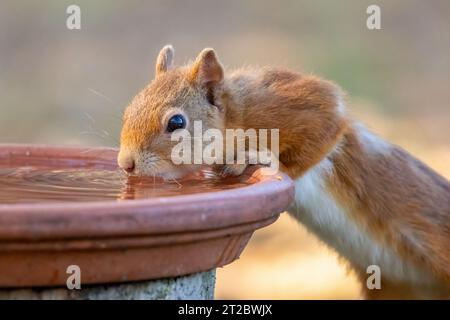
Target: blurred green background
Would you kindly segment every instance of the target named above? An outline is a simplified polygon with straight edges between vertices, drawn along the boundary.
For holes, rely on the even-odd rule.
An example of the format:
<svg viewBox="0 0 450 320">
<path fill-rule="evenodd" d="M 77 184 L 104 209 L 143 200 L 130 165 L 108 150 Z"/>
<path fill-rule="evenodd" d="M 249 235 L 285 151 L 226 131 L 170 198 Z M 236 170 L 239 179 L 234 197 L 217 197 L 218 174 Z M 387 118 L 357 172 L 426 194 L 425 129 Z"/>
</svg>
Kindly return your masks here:
<svg viewBox="0 0 450 320">
<path fill-rule="evenodd" d="M 349 110 L 376 132 L 407 149 L 449 178 L 450 170 L 450 0 L 421 1 L 417 0 L 377 1 L 354 0 L 278 1 L 105 1 L 21 1 L 3 0 L 0 4 L 0 142 L 100 145 L 117 146 L 123 108 L 140 89 L 153 78 L 154 62 L 159 49 L 167 43 L 174 44 L 179 65 L 192 60 L 203 47 L 214 47 L 226 68 L 248 65 L 278 65 L 309 73 L 314 73 L 335 81 L 347 91 Z M 353 278 L 332 252 L 320 245 L 299 226 L 285 215 L 278 223 L 257 233 L 239 262 L 218 271 L 217 298 L 358 298 L 358 289 Z M 81 7 L 81 30 L 67 30 L 66 25 L 66 7 L 74 3 Z M 366 29 L 366 9 L 371 3 L 381 6 L 381 30 Z"/>
</svg>

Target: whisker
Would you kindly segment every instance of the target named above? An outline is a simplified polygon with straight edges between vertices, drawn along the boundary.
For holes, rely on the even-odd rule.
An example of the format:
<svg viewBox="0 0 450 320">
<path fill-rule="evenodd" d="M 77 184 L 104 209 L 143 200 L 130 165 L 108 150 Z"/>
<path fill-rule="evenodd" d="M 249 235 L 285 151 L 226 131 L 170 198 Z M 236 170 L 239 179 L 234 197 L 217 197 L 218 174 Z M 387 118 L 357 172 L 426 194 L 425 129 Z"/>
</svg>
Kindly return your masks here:
<svg viewBox="0 0 450 320">
<path fill-rule="evenodd" d="M 84 112 L 84 114 L 89 121 L 90 119 L 91 123 L 95 123 L 95 119 L 90 114 L 86 112 Z"/>
<path fill-rule="evenodd" d="M 114 103 L 114 101 L 105 95 L 91 88 L 88 88 L 89 91 L 94 94 L 106 100 L 111 103 Z"/>
<path fill-rule="evenodd" d="M 94 148 L 87 148 L 87 149 L 80 152 L 81 153 L 87 153 L 97 150 Z"/>
<path fill-rule="evenodd" d="M 179 183 L 176 179 L 172 177 L 173 178 L 169 178 L 178 184 L 180 190 L 183 186 L 182 185 L 182 184 Z"/>
<path fill-rule="evenodd" d="M 101 133 L 93 131 L 83 131 L 78 134 L 83 135 L 90 135 L 95 136 L 106 141 L 113 142 L 111 143 L 115 146 L 113 147 L 118 147 L 120 143 L 116 140 L 110 136 L 106 136 L 101 134 Z"/>
</svg>

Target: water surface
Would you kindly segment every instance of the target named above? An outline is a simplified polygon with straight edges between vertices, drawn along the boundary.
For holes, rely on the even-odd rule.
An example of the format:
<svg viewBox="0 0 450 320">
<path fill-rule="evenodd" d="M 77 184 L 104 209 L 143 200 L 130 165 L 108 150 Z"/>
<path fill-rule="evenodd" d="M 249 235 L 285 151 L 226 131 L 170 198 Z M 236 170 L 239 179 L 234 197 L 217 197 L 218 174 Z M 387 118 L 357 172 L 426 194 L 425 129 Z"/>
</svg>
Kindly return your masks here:
<svg viewBox="0 0 450 320">
<path fill-rule="evenodd" d="M 129 177 L 119 170 L 110 170 L 87 167 L 51 167 L 40 165 L 30 165 L 14 167 L 0 163 L 0 204 L 36 203 L 49 202 L 70 202 L 143 199 L 162 196 L 167 197 L 178 195 L 217 191 L 245 186 L 251 183 L 244 178 L 236 177 L 222 178 L 210 171 L 202 172 L 181 180 L 163 181 L 157 178 L 149 177 Z"/>
</svg>

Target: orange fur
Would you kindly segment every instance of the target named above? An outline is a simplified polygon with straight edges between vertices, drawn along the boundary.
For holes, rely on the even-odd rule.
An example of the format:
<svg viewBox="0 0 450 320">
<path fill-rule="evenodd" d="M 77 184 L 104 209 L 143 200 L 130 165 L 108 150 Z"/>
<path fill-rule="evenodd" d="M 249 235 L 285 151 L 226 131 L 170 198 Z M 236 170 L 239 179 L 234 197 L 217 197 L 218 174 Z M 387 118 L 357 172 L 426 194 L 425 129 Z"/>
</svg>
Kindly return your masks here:
<svg viewBox="0 0 450 320">
<path fill-rule="evenodd" d="M 450 298 L 450 185 L 444 178 L 399 147 L 393 146 L 388 154 L 367 154 L 356 135 L 355 129 L 351 128 L 344 135 L 340 152 L 331 157 L 335 169 L 333 175 L 328 178 L 328 187 L 340 202 L 349 207 L 352 214 L 352 218 L 370 232 L 379 241 L 390 247 L 402 258 L 431 272 L 443 286 L 447 283 L 446 293 Z M 398 286 L 408 291 L 417 291 L 412 287 L 408 288 L 408 284 L 394 283 L 390 282 L 390 287 Z M 441 293 L 443 290 L 439 288 L 437 292 Z"/>
<path fill-rule="evenodd" d="M 319 179 L 317 174 L 308 178 L 307 174 L 324 164 L 329 170 L 324 173 L 325 191 L 329 198 L 328 212 L 344 212 L 343 216 L 327 218 L 354 226 L 355 241 L 345 234 L 329 234 L 327 226 L 317 225 L 312 230 L 326 234 L 327 244 L 338 251 L 348 261 L 364 284 L 367 264 L 380 264 L 387 268 L 400 265 L 408 276 L 398 276 L 398 270 L 387 270 L 382 274 L 382 290 L 364 290 L 367 298 L 450 298 L 450 183 L 402 149 L 368 135 L 342 111 L 342 92 L 335 84 L 316 77 L 273 68 L 241 69 L 224 75 L 213 49 L 205 49 L 192 65 L 168 69 L 167 51 L 163 51 L 158 59 L 156 79 L 135 98 L 125 112 L 121 141 L 121 157 L 135 156 L 138 167 L 137 175 L 173 170 L 190 171 L 193 167 L 177 168 L 167 162 L 173 144 L 163 132 L 166 114 L 180 109 L 191 120 L 203 120 L 204 130 L 213 128 L 280 129 L 280 167 L 295 180 Z M 151 171 L 147 170 L 144 159 L 149 152 L 157 155 L 164 164 Z M 352 246 L 352 241 L 364 244 L 367 238 L 373 245 Z M 362 249 L 378 251 L 372 255 L 368 252 L 357 252 Z M 319 207 L 317 212 L 312 212 L 312 218 L 321 213 Z M 297 218 L 304 219 L 299 211 Z M 338 250 L 344 246 L 346 250 Z"/>
</svg>

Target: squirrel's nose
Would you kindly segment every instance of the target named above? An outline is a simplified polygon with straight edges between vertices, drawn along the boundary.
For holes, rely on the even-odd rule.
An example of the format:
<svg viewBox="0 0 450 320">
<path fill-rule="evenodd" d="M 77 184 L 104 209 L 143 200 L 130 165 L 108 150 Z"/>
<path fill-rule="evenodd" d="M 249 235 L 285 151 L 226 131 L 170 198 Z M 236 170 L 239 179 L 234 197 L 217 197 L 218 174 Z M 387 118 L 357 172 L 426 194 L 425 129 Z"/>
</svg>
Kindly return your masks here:
<svg viewBox="0 0 450 320">
<path fill-rule="evenodd" d="M 135 162 L 133 158 L 130 157 L 122 158 L 123 157 L 119 158 L 118 163 L 121 168 L 128 173 L 132 173 L 134 171 L 135 167 Z"/>
<path fill-rule="evenodd" d="M 128 173 L 132 173 L 134 171 L 135 165 L 134 161 L 132 159 L 127 165 L 122 168 Z"/>
</svg>

